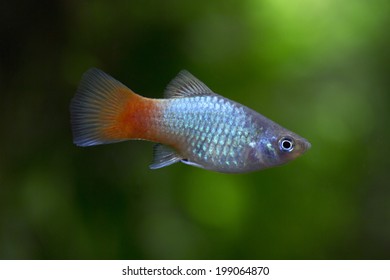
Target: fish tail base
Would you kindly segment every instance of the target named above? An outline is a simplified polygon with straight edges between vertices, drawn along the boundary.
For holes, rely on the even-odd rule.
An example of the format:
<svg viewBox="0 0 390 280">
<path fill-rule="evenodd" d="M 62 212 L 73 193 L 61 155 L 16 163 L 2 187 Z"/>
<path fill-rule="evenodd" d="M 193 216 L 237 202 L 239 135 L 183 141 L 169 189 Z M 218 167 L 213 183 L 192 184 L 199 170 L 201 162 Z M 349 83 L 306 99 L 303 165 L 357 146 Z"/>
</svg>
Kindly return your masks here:
<svg viewBox="0 0 390 280">
<path fill-rule="evenodd" d="M 124 141 L 137 136 L 132 133 L 132 126 L 131 122 L 126 122 L 127 109 L 131 103 L 143 98 L 136 94 L 124 85 L 102 71 L 94 68 L 87 71 L 83 76 L 74 98 L 72 99 L 70 107 L 73 141 L 77 146 L 89 146 Z"/>
</svg>

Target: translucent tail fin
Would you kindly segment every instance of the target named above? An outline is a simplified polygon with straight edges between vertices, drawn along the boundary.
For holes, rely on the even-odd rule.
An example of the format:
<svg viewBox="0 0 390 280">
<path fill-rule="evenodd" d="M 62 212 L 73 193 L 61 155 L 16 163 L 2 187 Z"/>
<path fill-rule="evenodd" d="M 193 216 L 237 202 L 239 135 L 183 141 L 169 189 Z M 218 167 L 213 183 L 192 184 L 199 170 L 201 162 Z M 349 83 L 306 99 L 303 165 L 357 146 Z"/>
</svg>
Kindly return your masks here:
<svg viewBox="0 0 390 280">
<path fill-rule="evenodd" d="M 129 103 L 135 98 L 141 98 L 124 85 L 102 71 L 94 68 L 92 68 L 83 75 L 82 79 L 75 95 L 71 102 L 70 108 L 73 137 L 73 142 L 79 146 L 88 146 L 118 142 L 130 139 L 128 124 L 124 122 L 124 116 Z"/>
</svg>

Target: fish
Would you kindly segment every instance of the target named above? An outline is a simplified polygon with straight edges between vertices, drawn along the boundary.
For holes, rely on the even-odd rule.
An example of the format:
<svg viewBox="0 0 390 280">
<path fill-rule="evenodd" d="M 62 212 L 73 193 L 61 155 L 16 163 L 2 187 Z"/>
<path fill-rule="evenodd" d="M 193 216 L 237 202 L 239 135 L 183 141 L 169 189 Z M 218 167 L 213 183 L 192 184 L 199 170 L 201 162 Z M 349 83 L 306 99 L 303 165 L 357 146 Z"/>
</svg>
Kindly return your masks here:
<svg viewBox="0 0 390 280">
<path fill-rule="evenodd" d="M 153 148 L 153 160 L 149 169 L 159 169 L 179 162 L 208 170 L 224 173 L 245 173 L 281 165 L 299 157 L 312 146 L 307 140 L 283 127 L 250 108 L 215 93 L 202 82 L 186 70 L 182 70 L 167 86 L 162 99 L 147 98 L 137 94 L 123 84 L 101 70 L 92 68 L 83 74 L 75 95 L 70 104 L 71 124 L 74 144 L 81 147 L 112 143 L 130 140 L 144 140 L 156 143 Z"/>
</svg>

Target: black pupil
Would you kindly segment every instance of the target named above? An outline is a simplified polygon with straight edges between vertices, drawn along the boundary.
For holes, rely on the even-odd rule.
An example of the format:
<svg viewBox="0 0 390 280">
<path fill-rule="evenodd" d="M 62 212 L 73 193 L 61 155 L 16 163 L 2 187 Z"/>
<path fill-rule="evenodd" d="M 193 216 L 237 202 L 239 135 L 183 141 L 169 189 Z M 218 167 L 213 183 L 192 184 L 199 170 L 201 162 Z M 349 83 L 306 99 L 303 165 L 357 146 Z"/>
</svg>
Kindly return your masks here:
<svg viewBox="0 0 390 280">
<path fill-rule="evenodd" d="M 288 140 L 284 140 L 282 143 L 282 147 L 287 150 L 288 150 L 292 147 L 292 143 Z"/>
<path fill-rule="evenodd" d="M 294 144 L 293 139 L 285 137 L 287 138 L 282 138 L 279 143 L 280 147 L 281 150 L 287 152 L 291 152 L 294 148 Z"/>
</svg>

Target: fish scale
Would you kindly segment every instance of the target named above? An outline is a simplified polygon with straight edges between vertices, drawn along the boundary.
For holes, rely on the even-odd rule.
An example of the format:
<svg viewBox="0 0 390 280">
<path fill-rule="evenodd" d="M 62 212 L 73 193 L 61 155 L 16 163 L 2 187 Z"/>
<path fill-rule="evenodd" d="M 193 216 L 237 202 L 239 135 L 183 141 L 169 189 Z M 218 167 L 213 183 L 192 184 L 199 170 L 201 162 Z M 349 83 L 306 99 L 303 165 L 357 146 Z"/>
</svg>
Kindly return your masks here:
<svg viewBox="0 0 390 280">
<path fill-rule="evenodd" d="M 205 164 L 210 158 L 215 163 L 228 166 L 233 165 L 237 165 L 240 163 L 236 159 L 242 151 L 243 147 L 253 140 L 258 135 L 254 132 L 252 138 L 248 138 L 244 135 L 249 135 L 250 126 L 246 124 L 246 119 L 250 121 L 243 110 L 241 110 L 232 103 L 222 97 L 198 96 L 194 98 L 176 98 L 163 103 L 163 121 L 160 132 L 171 137 L 168 138 L 174 139 L 177 145 L 184 150 L 182 156 L 191 161 Z"/>
<path fill-rule="evenodd" d="M 98 69 L 91 69 L 84 74 L 70 107 L 73 138 L 74 143 L 79 146 L 88 146 L 111 143 L 133 139 L 141 139 L 156 142 L 154 149 L 154 158 L 150 168 L 155 169 L 164 167 L 180 161 L 187 164 L 210 170 L 227 173 L 242 173 L 266 168 L 283 164 L 296 158 L 310 148 L 310 144 L 307 140 L 288 130 L 249 108 L 215 93 L 208 88 L 205 84 L 186 71 L 181 71 L 167 86 L 164 99 L 151 99 L 143 97 L 135 93 L 118 81 Z"/>
</svg>

